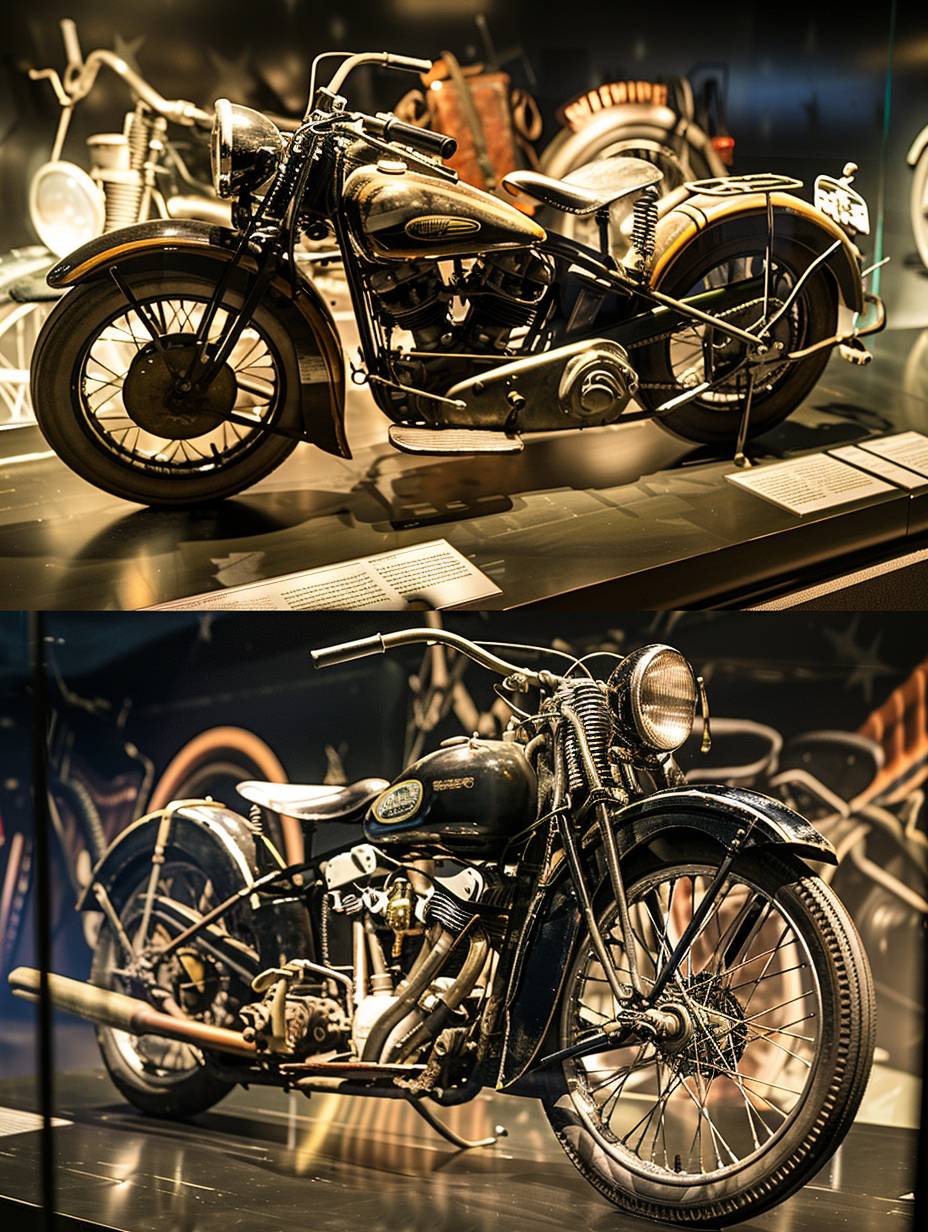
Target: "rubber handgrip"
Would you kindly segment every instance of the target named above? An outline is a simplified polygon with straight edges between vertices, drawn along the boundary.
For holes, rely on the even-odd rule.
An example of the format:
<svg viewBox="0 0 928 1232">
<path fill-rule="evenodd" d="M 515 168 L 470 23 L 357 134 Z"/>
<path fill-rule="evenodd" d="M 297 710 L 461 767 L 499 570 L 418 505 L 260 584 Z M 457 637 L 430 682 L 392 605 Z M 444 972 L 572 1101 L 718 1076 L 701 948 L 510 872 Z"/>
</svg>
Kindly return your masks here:
<svg viewBox="0 0 928 1232">
<path fill-rule="evenodd" d="M 315 667 L 320 668 L 332 666 L 348 662 L 363 657 L 381 653 L 385 651 L 382 635 L 376 634 L 371 636 L 311 651 L 310 656 Z"/>
<path fill-rule="evenodd" d="M 392 116 L 384 117 L 384 136 L 386 140 L 400 142 L 420 151 L 444 159 L 452 157 L 457 149 L 457 140 L 453 137 L 406 123 Z"/>
<path fill-rule="evenodd" d="M 76 24 L 73 19 L 65 18 L 60 21 L 60 28 L 68 64 L 79 68 L 83 63 L 83 58 L 80 46 Z"/>
</svg>

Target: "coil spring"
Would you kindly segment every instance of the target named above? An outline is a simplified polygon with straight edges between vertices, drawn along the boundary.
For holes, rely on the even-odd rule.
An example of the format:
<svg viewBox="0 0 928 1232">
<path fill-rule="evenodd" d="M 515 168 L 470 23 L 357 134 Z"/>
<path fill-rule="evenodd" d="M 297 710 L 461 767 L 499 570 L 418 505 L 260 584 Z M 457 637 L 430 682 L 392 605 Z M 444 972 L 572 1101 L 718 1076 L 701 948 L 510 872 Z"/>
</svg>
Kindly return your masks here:
<svg viewBox="0 0 928 1232">
<path fill-rule="evenodd" d="M 256 835 L 260 835 L 264 833 L 264 818 L 263 811 L 260 805 L 254 803 L 250 805 L 249 816 L 249 820 L 253 830 Z"/>
<path fill-rule="evenodd" d="M 559 700 L 567 702 L 580 719 L 586 735 L 593 761 L 602 780 L 609 781 L 609 752 L 613 731 L 613 723 L 605 691 L 597 681 L 589 679 L 581 679 L 564 686 L 558 693 Z M 574 790 L 587 785 L 587 778 L 577 737 L 572 726 L 568 722 L 564 747 L 569 789 Z"/>
<path fill-rule="evenodd" d="M 632 244 L 638 257 L 639 269 L 642 273 L 648 273 L 655 251 L 656 237 L 656 229 L 658 221 L 658 191 L 653 185 L 643 191 L 636 201 L 633 210 Z"/>
<path fill-rule="evenodd" d="M 330 966 L 330 920 L 331 906 L 329 901 L 328 894 L 323 894 L 321 903 L 320 924 L 320 956 L 322 964 L 326 966 Z"/>
</svg>

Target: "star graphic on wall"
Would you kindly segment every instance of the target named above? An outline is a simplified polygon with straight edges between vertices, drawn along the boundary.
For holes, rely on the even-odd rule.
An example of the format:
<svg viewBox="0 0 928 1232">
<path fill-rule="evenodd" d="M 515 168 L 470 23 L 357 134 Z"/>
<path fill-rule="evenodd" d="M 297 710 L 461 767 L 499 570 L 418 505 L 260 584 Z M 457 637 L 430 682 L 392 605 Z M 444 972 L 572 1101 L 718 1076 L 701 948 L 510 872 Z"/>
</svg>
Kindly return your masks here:
<svg viewBox="0 0 928 1232">
<path fill-rule="evenodd" d="M 141 72 L 137 58 L 139 52 L 147 40 L 147 36 L 142 35 L 132 39 L 123 38 L 120 34 L 115 33 L 113 50 L 121 58 L 136 72 Z"/>
<path fill-rule="evenodd" d="M 878 656 L 883 636 L 882 630 L 877 632 L 870 646 L 866 647 L 858 637 L 860 617 L 855 615 L 845 630 L 825 630 L 825 637 L 831 644 L 840 665 L 850 665 L 851 669 L 844 682 L 848 690 L 858 687 L 862 689 L 866 702 L 872 703 L 875 684 L 878 678 L 895 675 L 897 669 Z"/>
<path fill-rule="evenodd" d="M 254 74 L 248 66 L 250 55 L 249 51 L 243 52 L 238 58 L 230 59 L 211 49 L 207 49 L 207 56 L 215 72 L 215 85 L 213 91 L 215 97 L 223 96 L 238 101 L 242 101 L 252 96 L 255 88 Z"/>
</svg>

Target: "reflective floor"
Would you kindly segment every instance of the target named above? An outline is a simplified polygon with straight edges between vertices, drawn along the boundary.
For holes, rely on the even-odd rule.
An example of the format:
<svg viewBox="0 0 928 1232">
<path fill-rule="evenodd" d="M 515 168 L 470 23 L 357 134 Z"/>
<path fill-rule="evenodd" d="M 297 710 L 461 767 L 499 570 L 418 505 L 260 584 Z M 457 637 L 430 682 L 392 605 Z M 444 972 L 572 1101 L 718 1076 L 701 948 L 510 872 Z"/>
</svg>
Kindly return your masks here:
<svg viewBox="0 0 928 1232">
<path fill-rule="evenodd" d="M 110 498 L 71 474 L 37 439 L 14 445 L 24 430 L 0 434 L 0 582 L 8 606 L 56 608 L 134 608 L 443 537 L 483 568 L 503 590 L 488 606 L 512 607 L 579 593 L 581 601 L 610 585 L 609 601 L 638 607 L 696 605 L 716 600 L 732 587 L 746 587 L 865 548 L 900 552 L 906 540 L 928 528 L 928 496 L 898 493 L 802 520 L 723 481 L 733 464 L 689 447 L 650 422 L 529 438 L 523 455 L 444 459 L 399 454 L 385 442 L 386 423 L 363 390 L 351 390 L 347 428 L 355 457 L 346 462 L 301 445 L 282 468 L 240 497 L 198 512 L 149 510 Z M 876 358 L 868 369 L 853 368 L 835 357 L 811 398 L 789 421 L 760 441 L 756 456 L 783 457 L 928 424 L 928 331 L 903 330 L 884 334 L 872 345 Z"/>
<path fill-rule="evenodd" d="M 655 1226 L 620 1215 L 588 1187 L 559 1149 L 536 1102 L 487 1094 L 469 1105 L 442 1113 L 459 1132 L 473 1136 L 490 1135 L 501 1122 L 509 1132 L 493 1147 L 461 1152 L 442 1142 L 412 1111 L 395 1101 L 363 1100 L 326 1095 L 288 1097 L 269 1088 L 234 1093 L 213 1111 L 187 1123 L 147 1120 L 119 1101 L 104 1075 L 90 1071 L 60 1078 L 57 1095 L 61 1123 L 55 1127 L 59 1211 L 127 1232 L 286 1229 L 364 1229 L 368 1232 L 505 1232 L 526 1227 L 610 1232 Z M 911 1227 L 916 1131 L 858 1123 L 827 1168 L 795 1197 L 744 1227 L 794 1232 L 841 1228 L 861 1230 Z M 0 1196 L 35 1201 L 39 1134 L 33 1129 L 10 1133 L 0 1107 Z M 32 1107 L 28 1083 L 0 1083 L 0 1105 Z"/>
</svg>

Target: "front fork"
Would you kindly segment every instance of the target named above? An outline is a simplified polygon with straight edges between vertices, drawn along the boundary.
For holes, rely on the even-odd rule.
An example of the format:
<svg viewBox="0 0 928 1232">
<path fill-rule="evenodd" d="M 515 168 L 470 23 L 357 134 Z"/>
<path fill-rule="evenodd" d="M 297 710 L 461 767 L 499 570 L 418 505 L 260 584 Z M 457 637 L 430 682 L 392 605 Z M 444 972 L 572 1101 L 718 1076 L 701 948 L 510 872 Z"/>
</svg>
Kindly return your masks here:
<svg viewBox="0 0 928 1232">
<path fill-rule="evenodd" d="M 561 707 L 562 723 L 555 736 L 558 766 L 563 764 L 563 722 L 570 724 L 580 752 L 590 788 L 587 807 L 595 810 L 608 875 L 617 910 L 621 947 L 628 965 L 629 986 L 622 983 L 597 919 L 568 812 L 557 807 L 558 826 L 572 880 L 591 943 L 619 1009 L 614 1019 L 575 1043 L 543 1058 L 538 1064 L 539 1069 L 573 1058 L 635 1042 L 652 1042 L 675 1039 L 686 1026 L 675 1009 L 661 1007 L 661 999 L 705 923 L 729 875 L 735 859 L 749 837 L 752 826 L 742 826 L 734 834 L 719 867 L 688 924 L 649 988 L 644 989 L 638 963 L 638 943 L 629 912 L 623 872 L 611 816 L 609 790 L 602 785 L 581 718 L 567 704 Z M 560 781 L 555 787 L 560 805 Z"/>
</svg>

